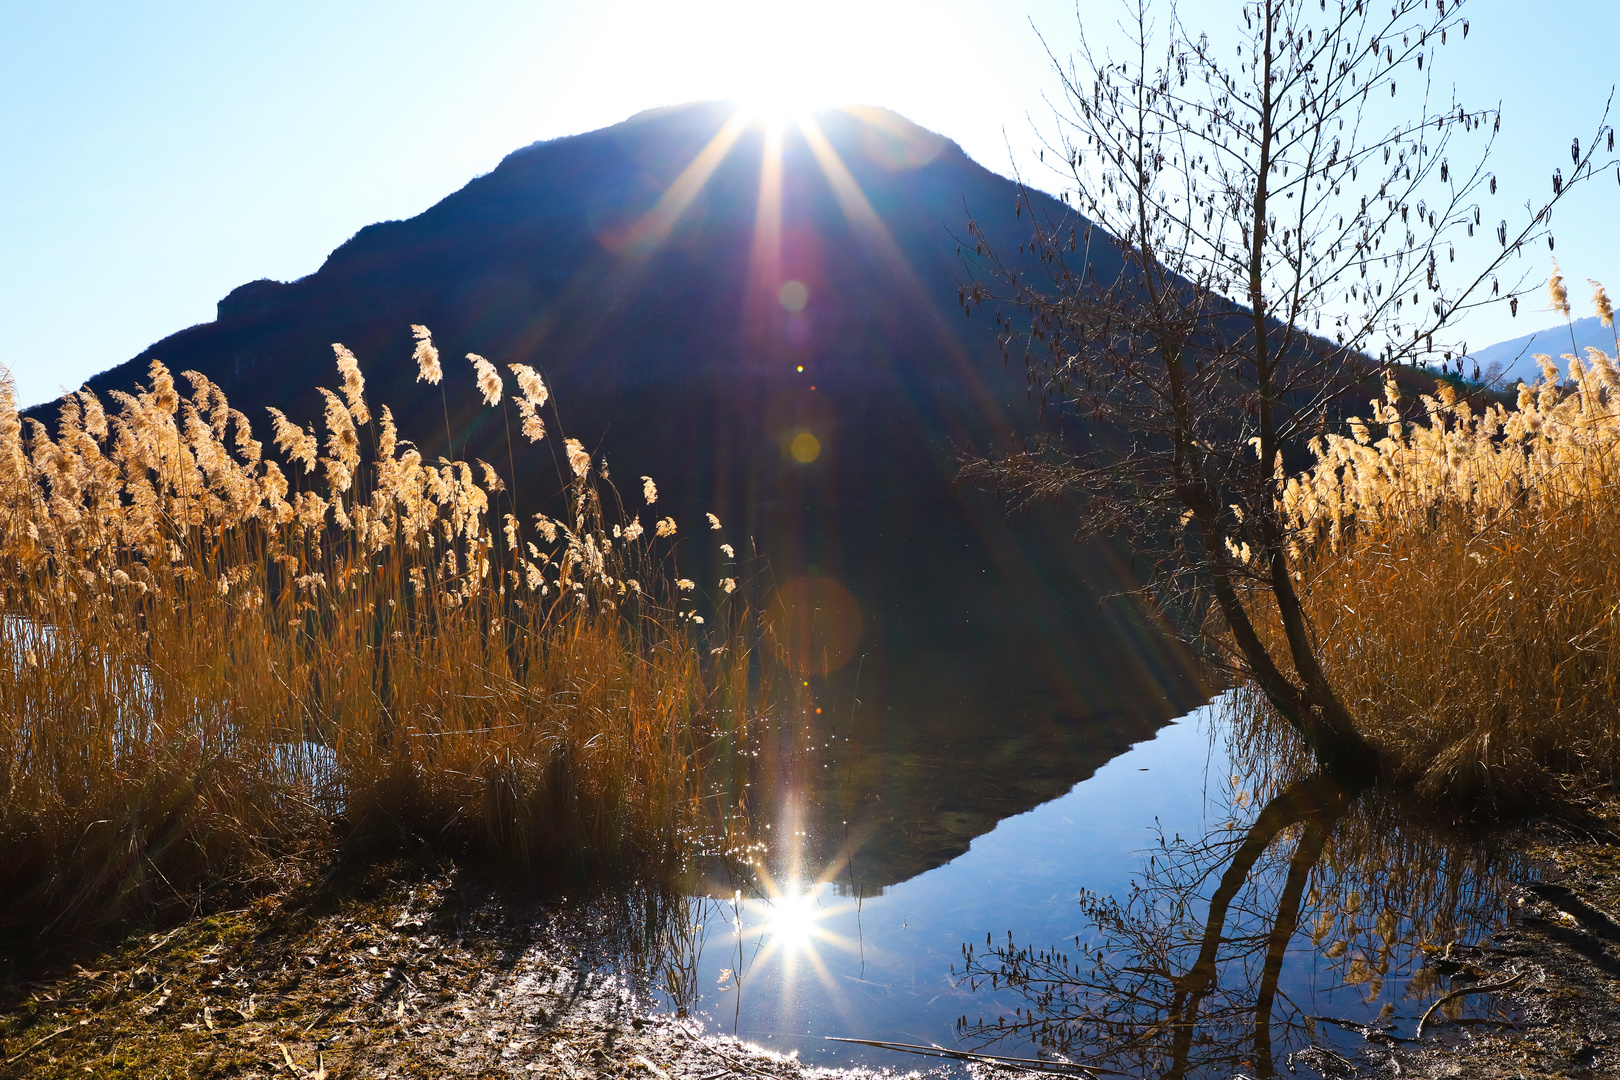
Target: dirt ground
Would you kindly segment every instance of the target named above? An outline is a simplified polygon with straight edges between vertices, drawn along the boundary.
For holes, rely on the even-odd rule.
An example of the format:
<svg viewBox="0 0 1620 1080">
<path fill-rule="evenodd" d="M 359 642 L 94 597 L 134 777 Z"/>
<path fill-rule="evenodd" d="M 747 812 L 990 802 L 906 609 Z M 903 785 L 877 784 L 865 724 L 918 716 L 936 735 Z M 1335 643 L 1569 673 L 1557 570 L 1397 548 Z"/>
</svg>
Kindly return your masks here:
<svg viewBox="0 0 1620 1080">
<path fill-rule="evenodd" d="M 110 950 L 86 947 L 43 974 L 14 976 L 0 992 L 0 1078 L 385 1078 L 632 1077 L 647 1080 L 863 1078 L 881 1073 L 825 1071 L 724 1038 L 705 1036 L 691 1022 L 659 1013 L 623 972 L 630 912 L 575 904 L 566 924 L 556 902 L 526 904 L 441 864 L 394 862 L 374 865 L 339 883 L 290 869 L 281 883 L 233 907 L 191 919 L 164 933 L 135 933 Z M 1544 883 L 1519 886 L 1517 917 L 1487 944 L 1449 957 L 1451 988 L 1509 986 L 1492 992 L 1512 1009 L 1513 1026 L 1485 1025 L 1421 1044 L 1369 1029 L 1359 1055 L 1312 1047 L 1279 1064 L 1296 1075 L 1334 1077 L 1620 1077 L 1620 806 L 1610 806 L 1579 828 L 1548 824 L 1531 834 L 1546 871 Z M 918 1073 L 1015 1077 L 1015 1068 L 917 1059 Z"/>
</svg>

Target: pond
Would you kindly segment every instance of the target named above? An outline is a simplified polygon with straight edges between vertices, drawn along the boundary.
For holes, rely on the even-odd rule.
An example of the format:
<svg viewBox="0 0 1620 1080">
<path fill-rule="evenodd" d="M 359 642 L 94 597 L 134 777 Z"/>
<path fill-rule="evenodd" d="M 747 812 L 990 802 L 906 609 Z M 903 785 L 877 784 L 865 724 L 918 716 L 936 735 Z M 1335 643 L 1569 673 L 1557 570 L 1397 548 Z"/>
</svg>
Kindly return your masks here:
<svg viewBox="0 0 1620 1080">
<path fill-rule="evenodd" d="M 1503 884 L 1532 872 L 1485 837 L 1434 827 L 1422 813 L 1373 796 L 1352 797 L 1320 778 L 1268 779 L 1277 764 L 1234 746 L 1241 699 L 1229 693 L 1168 722 L 1117 711 L 1077 718 L 1041 716 L 1038 694 L 971 728 L 959 709 L 922 709 L 908 715 L 904 737 L 876 722 L 830 725 L 769 808 L 769 849 L 757 874 L 744 881 L 717 871 L 692 885 L 687 922 L 664 965 L 664 1003 L 726 1034 L 821 1065 L 884 1065 L 906 1070 L 948 1064 L 838 1039 L 859 1039 L 964 1049 L 1011 1057 L 1059 1056 L 1137 1075 L 1268 1075 L 1314 1043 L 1351 1054 L 1365 1038 L 1411 1038 L 1421 1018 L 1466 968 L 1450 951 L 1485 939 L 1504 916 Z M 1427 1019 L 1435 1038 L 1512 1020 L 1487 994 L 1450 1000 Z"/>
</svg>

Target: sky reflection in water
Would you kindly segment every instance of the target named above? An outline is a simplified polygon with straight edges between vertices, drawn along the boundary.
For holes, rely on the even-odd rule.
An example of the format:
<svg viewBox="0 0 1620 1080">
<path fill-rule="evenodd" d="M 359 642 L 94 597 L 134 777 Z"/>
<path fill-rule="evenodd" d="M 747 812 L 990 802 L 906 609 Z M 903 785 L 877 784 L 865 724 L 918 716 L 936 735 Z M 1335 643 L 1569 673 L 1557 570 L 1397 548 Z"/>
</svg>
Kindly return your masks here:
<svg viewBox="0 0 1620 1080">
<path fill-rule="evenodd" d="M 720 1028 L 776 1049 L 799 1048 L 808 1060 L 842 1060 L 846 1052 L 816 1044 L 824 1034 L 954 1045 L 956 1017 L 983 1008 L 977 994 L 952 986 L 951 964 L 960 964 L 962 943 L 982 939 L 986 931 L 1063 940 L 1076 932 L 1078 891 L 1124 888 L 1139 861 L 1136 852 L 1151 844 L 1154 814 L 1168 827 L 1201 832 L 1206 825 L 1203 786 L 1210 739 L 1195 719 L 1173 725 L 1103 768 L 1068 794 L 1026 813 L 1005 819 L 952 862 L 863 899 L 843 894 L 860 881 L 860 854 L 836 881 L 811 882 L 799 901 L 743 900 L 738 936 L 731 902 L 715 902 L 708 913 L 698 1008 Z M 722 971 L 742 972 L 739 1016 L 735 977 L 719 982 Z M 803 917 L 782 918 L 782 911 L 803 911 Z"/>
<path fill-rule="evenodd" d="M 1156 1003 L 1185 999 L 1213 895 L 1256 819 L 1280 824 L 1226 912 L 1216 983 L 1195 991 L 1200 1038 L 1183 1047 L 1179 1065 L 1197 1076 L 1252 1060 L 1254 998 L 1265 990 L 1267 936 L 1283 939 L 1268 1026 L 1278 1069 L 1312 1028 L 1325 1044 L 1361 1045 L 1361 1037 L 1307 1018 L 1329 1016 L 1366 1023 L 1383 1017 L 1403 1035 L 1445 986 L 1424 960 L 1419 943 L 1476 939 L 1496 916 L 1488 856 L 1412 839 L 1346 799 L 1320 814 L 1321 834 L 1312 848 L 1310 820 L 1258 808 L 1212 732 L 1219 706 L 1197 711 L 1111 761 L 1060 798 L 1002 821 L 959 858 L 862 899 L 860 851 L 847 865 L 814 869 L 787 861 L 781 877 L 764 882 L 765 897 L 693 901 L 704 927 L 692 1009 L 710 1028 L 821 1064 L 886 1063 L 910 1070 L 927 1060 L 824 1041 L 833 1035 L 971 1048 L 1007 1055 L 1032 1055 L 1037 1032 L 1096 1052 L 1098 1025 L 1069 999 L 1039 1001 L 1037 992 L 989 980 L 1011 942 L 1022 963 L 1061 949 L 1077 971 L 1088 970 L 1074 938 L 1096 945 L 1107 930 L 1093 917 L 1115 897 L 1131 931 L 1109 937 L 1110 966 L 1112 994 L 1137 1001 L 1134 1011 L 1108 1017 L 1116 1067 L 1176 1071 Z M 1028 1016 L 1033 1008 L 1045 1022 L 988 1044 L 998 1016 Z M 1131 973 L 1133 965 L 1162 967 L 1185 982 Z M 982 985 L 964 980 L 970 943 Z M 1291 902 L 1298 922 L 1276 928 Z M 798 837 L 797 815 L 776 825 Z M 1431 871 L 1449 861 L 1452 880 Z M 1495 1008 L 1479 1000 L 1471 1016 Z"/>
</svg>

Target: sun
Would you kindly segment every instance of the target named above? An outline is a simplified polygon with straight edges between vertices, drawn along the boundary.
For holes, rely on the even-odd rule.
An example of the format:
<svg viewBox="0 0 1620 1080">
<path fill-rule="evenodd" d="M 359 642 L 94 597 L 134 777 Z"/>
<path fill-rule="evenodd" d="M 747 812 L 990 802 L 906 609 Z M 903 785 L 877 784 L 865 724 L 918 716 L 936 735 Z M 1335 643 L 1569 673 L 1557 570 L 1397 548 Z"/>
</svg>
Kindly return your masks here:
<svg viewBox="0 0 1620 1080">
<path fill-rule="evenodd" d="M 751 119 L 784 126 L 837 103 L 838 89 L 846 76 L 841 49 L 836 40 L 828 37 L 830 29 L 803 4 L 774 0 L 761 0 L 729 20 L 720 35 L 727 40 L 725 69 L 731 88 L 729 95 Z"/>
<path fill-rule="evenodd" d="M 764 83 L 744 87 L 736 98 L 737 107 L 749 120 L 780 128 L 798 123 L 827 105 L 827 100 L 809 87 L 801 85 L 790 85 L 784 81 L 771 80 Z"/>
</svg>

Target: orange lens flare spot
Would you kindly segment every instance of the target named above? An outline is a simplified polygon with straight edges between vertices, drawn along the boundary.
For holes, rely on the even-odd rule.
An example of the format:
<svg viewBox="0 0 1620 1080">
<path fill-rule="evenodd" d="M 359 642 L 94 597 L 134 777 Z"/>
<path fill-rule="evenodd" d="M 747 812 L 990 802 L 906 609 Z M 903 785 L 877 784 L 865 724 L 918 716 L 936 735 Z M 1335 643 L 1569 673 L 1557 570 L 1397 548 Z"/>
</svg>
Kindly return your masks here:
<svg viewBox="0 0 1620 1080">
<path fill-rule="evenodd" d="M 821 443 L 815 435 L 807 431 L 801 431 L 793 436 L 788 446 L 789 454 L 796 463 L 808 465 L 818 459 L 821 451 Z"/>
<path fill-rule="evenodd" d="M 794 579 L 780 588 L 766 609 L 766 616 L 778 641 L 784 644 L 793 665 L 806 675 L 827 673 L 841 669 L 852 659 L 863 630 L 863 620 L 858 602 L 848 590 L 831 578 L 816 576 Z"/>
<path fill-rule="evenodd" d="M 783 308 L 791 313 L 802 312 L 807 305 L 810 296 L 808 287 L 801 281 L 795 279 L 784 282 L 779 291 L 779 300 Z"/>
</svg>

